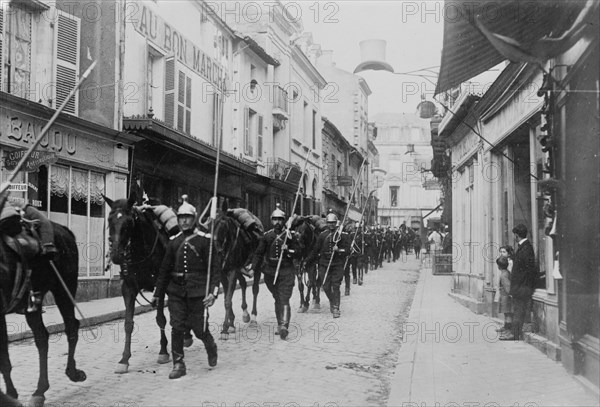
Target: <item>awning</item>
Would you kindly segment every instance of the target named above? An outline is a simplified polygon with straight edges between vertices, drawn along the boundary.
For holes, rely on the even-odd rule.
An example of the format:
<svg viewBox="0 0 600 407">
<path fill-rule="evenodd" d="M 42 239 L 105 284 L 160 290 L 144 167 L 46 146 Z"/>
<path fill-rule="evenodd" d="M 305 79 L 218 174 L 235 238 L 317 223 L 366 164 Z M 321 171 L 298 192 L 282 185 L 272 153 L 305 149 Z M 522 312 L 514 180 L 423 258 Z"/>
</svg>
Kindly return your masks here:
<svg viewBox="0 0 600 407">
<path fill-rule="evenodd" d="M 470 0 L 446 0 L 444 7 L 444 35 L 441 65 L 435 94 L 439 94 L 488 70 L 506 59 L 486 38 L 476 26 L 476 17 L 491 32 L 514 40 L 521 44 L 532 44 L 551 33 L 553 38 L 558 36 L 571 24 L 585 4 L 585 0 L 563 1 L 536 0 L 530 1 L 510 1 L 484 0 L 477 2 Z"/>
<path fill-rule="evenodd" d="M 134 117 L 132 118 L 124 118 L 123 123 L 123 129 L 127 131 L 136 132 L 138 136 L 195 158 L 199 158 L 212 165 L 216 162 L 217 148 L 171 128 L 164 123 L 155 119 Z M 220 159 L 220 164 L 230 172 L 240 174 L 256 174 L 256 164 L 240 160 L 232 155 L 221 150 Z"/>
</svg>

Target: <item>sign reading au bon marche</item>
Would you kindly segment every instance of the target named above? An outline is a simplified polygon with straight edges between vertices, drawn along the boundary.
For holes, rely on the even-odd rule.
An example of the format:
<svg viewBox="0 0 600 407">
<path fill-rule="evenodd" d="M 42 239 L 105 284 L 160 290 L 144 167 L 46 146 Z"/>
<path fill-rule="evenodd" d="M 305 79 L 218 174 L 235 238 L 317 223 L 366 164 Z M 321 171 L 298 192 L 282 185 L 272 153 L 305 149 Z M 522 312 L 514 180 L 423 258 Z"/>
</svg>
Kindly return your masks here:
<svg viewBox="0 0 600 407">
<path fill-rule="evenodd" d="M 24 172 L 34 172 L 38 171 L 40 166 L 55 163 L 58 159 L 56 152 L 50 151 L 33 151 L 26 161 L 22 169 Z M 19 162 L 25 155 L 27 150 L 25 149 L 10 152 L 6 152 L 3 158 L 3 168 L 9 171 L 13 171 Z"/>
</svg>

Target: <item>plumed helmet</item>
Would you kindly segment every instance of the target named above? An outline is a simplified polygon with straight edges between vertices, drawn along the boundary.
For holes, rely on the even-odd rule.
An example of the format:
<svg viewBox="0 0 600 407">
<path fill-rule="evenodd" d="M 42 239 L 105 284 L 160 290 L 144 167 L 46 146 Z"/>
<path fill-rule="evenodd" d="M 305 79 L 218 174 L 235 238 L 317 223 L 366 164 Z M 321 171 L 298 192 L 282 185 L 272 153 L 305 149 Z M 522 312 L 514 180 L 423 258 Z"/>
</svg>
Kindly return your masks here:
<svg viewBox="0 0 600 407">
<path fill-rule="evenodd" d="M 276 209 L 272 212 L 271 217 L 271 219 L 282 218 L 280 219 L 285 219 L 286 217 L 286 215 L 284 211 L 280 209 L 280 205 L 278 202 L 276 205 Z"/>
<path fill-rule="evenodd" d="M 338 218 L 334 212 L 330 209 L 330 210 L 326 217 L 326 222 L 328 223 L 332 222 L 336 222 L 337 224 Z"/>
<path fill-rule="evenodd" d="M 197 213 L 195 207 L 188 202 L 188 195 L 183 195 L 182 198 L 183 202 L 181 206 L 179 208 L 177 212 L 177 216 L 193 216 L 195 217 Z"/>
</svg>

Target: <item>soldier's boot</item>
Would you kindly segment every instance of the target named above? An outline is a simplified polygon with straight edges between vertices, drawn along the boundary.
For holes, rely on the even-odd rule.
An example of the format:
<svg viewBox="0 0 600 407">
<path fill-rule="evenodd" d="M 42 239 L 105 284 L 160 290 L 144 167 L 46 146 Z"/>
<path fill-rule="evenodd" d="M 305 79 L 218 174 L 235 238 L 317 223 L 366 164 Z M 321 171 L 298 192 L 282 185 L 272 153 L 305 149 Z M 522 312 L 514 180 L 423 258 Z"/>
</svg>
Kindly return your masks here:
<svg viewBox="0 0 600 407">
<path fill-rule="evenodd" d="M 345 296 L 349 296 L 350 294 L 350 280 L 348 279 L 346 279 L 345 284 Z"/>
<path fill-rule="evenodd" d="M 283 341 L 287 338 L 288 334 L 288 330 L 291 317 L 291 309 L 290 305 L 284 305 L 280 308 L 282 308 L 282 324 L 280 330 L 280 337 Z"/>
<path fill-rule="evenodd" d="M 181 377 L 186 375 L 186 368 L 185 364 L 183 360 L 183 354 L 179 354 L 173 351 L 173 368 L 169 375 L 169 379 L 177 379 Z"/>
<path fill-rule="evenodd" d="M 217 365 L 218 354 L 217 351 L 217 345 L 214 340 L 211 335 L 211 337 L 205 340 L 205 342 L 204 342 L 208 358 L 208 362 L 210 367 L 213 367 Z"/>
<path fill-rule="evenodd" d="M 281 319 L 282 307 L 277 303 L 275 303 L 275 311 L 277 322 L 277 326 L 275 330 L 275 335 L 280 335 Z"/>
<path fill-rule="evenodd" d="M 353 278 L 353 284 L 357 284 L 357 278 L 355 275 Z"/>
<path fill-rule="evenodd" d="M 339 318 L 341 315 L 339 307 L 340 306 L 334 305 L 333 304 L 332 309 L 333 318 Z"/>
</svg>

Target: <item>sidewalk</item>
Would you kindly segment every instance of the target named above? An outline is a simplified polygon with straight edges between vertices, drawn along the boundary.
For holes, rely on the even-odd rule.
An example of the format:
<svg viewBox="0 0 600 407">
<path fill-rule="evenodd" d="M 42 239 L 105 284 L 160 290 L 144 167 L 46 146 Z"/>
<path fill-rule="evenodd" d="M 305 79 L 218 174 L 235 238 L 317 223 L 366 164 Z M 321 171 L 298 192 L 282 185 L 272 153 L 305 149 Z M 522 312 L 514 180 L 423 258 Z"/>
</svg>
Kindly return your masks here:
<svg viewBox="0 0 600 407">
<path fill-rule="evenodd" d="M 433 276 L 430 268 L 422 268 L 420 277 L 408 320 L 403 329 L 404 335 L 399 353 L 395 374 L 391 381 L 391 391 L 387 406 L 421 407 L 426 406 L 536 406 L 599 406 L 600 401 L 585 390 L 560 364 L 553 361 L 528 343 L 510 341 L 499 341 L 495 329 L 500 326 L 491 318 L 473 313 L 448 296 L 452 280 L 451 276 Z"/>
<path fill-rule="evenodd" d="M 86 327 L 124 318 L 125 314 L 125 306 L 122 296 L 77 303 L 86 320 L 82 319 L 76 309 L 74 314 L 81 324 L 80 329 L 84 329 Z M 9 343 L 15 341 L 34 337 L 27 323 L 24 315 L 13 313 L 6 315 L 7 330 Z M 51 334 L 64 331 L 64 325 L 62 317 L 56 305 L 44 306 L 43 320 L 49 333 Z M 152 292 L 144 292 L 145 299 L 140 295 L 138 295 L 134 314 L 139 314 L 153 310 L 148 302 L 152 297 Z M 253 279 L 246 279 L 250 291 L 251 293 Z M 221 286 L 219 292 L 219 298 L 222 294 L 223 290 Z M 240 288 L 238 283 L 236 283 L 236 290 Z M 261 277 L 260 284 L 264 283 Z"/>
</svg>

